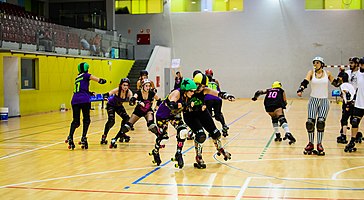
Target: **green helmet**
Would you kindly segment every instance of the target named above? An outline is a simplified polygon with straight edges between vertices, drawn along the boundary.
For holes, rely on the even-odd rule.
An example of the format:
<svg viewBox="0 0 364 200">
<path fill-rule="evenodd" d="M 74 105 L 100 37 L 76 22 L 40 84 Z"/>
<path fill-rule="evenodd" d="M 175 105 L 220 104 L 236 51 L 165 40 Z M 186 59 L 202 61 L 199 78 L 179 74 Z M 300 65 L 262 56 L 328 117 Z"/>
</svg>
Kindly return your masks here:
<svg viewBox="0 0 364 200">
<path fill-rule="evenodd" d="M 183 91 L 196 90 L 197 88 L 197 86 L 194 81 L 188 78 L 186 78 L 182 80 L 180 89 Z"/>
<path fill-rule="evenodd" d="M 81 73 L 88 72 L 89 67 L 88 63 L 84 62 L 83 62 L 79 64 L 78 67 L 78 72 Z"/>
</svg>

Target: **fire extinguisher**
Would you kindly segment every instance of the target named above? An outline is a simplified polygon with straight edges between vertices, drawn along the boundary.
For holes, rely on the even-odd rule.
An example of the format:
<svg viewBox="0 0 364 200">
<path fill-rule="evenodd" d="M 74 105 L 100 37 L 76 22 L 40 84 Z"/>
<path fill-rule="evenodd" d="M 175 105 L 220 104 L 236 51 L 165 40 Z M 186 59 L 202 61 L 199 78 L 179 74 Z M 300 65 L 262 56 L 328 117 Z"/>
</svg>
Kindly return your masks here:
<svg viewBox="0 0 364 200">
<path fill-rule="evenodd" d="M 156 76 L 156 87 L 160 87 L 160 76 Z"/>
</svg>

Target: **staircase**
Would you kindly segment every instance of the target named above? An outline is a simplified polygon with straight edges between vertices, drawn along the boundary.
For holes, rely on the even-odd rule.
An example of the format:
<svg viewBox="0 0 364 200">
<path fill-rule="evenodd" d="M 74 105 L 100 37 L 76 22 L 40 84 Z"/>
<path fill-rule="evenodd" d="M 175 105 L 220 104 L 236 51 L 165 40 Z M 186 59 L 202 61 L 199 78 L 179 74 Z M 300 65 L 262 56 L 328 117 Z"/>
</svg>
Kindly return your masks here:
<svg viewBox="0 0 364 200">
<path fill-rule="evenodd" d="M 136 92 L 136 84 L 140 75 L 140 71 L 143 70 L 145 70 L 147 66 L 149 60 L 135 60 L 135 61 L 127 77 L 130 79 L 130 89 L 134 92 Z"/>
</svg>

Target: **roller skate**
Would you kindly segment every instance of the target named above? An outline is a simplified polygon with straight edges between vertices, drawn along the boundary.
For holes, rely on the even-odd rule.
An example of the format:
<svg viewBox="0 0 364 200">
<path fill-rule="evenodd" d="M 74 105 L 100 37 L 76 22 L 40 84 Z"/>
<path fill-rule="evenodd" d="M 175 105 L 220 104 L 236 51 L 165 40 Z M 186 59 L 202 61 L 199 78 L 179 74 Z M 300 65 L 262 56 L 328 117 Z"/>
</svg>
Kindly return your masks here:
<svg viewBox="0 0 364 200">
<path fill-rule="evenodd" d="M 317 145 L 317 151 L 315 152 L 313 152 L 319 156 L 324 156 L 325 154 L 324 149 L 321 143 L 320 143 L 318 144 Z"/>
<path fill-rule="evenodd" d="M 289 145 L 290 145 L 296 142 L 296 140 L 291 133 L 287 132 L 284 137 L 283 140 L 284 140 L 288 139 L 289 141 Z"/>
<path fill-rule="evenodd" d="M 168 140 L 169 138 L 168 134 L 166 133 L 162 134 L 164 135 L 159 135 L 156 139 L 156 145 L 157 143 L 156 149 L 157 147 L 160 148 L 165 148 L 165 144 L 161 144 L 162 141 L 164 140 Z"/>
<path fill-rule="evenodd" d="M 362 141 L 363 136 L 361 132 L 357 132 L 355 143 L 361 143 Z"/>
<path fill-rule="evenodd" d="M 65 141 L 65 143 L 68 143 L 68 149 L 74 150 L 75 146 L 73 139 L 73 137 L 72 139 L 69 135 L 68 137 Z"/>
<path fill-rule="evenodd" d="M 82 137 L 80 142 L 77 144 L 81 145 L 81 148 L 84 149 L 88 149 L 88 146 L 87 137 Z"/>
<path fill-rule="evenodd" d="M 205 169 L 206 167 L 206 165 L 203 160 L 201 155 L 197 155 L 196 158 L 196 163 L 194 163 L 194 167 L 200 169 Z"/>
<path fill-rule="evenodd" d="M 304 152 L 302 152 L 306 155 L 311 155 L 312 153 L 317 154 L 315 152 L 317 151 L 314 150 L 314 146 L 310 141 L 304 149 Z"/>
<path fill-rule="evenodd" d="M 228 132 L 229 128 L 227 125 L 223 125 L 222 129 L 223 137 L 227 137 L 228 136 Z"/>
<path fill-rule="evenodd" d="M 278 142 L 276 141 L 281 142 L 282 141 L 281 134 L 279 133 L 275 133 L 275 137 L 276 136 L 274 140 L 274 141 Z"/>
<path fill-rule="evenodd" d="M 176 152 L 175 157 L 170 159 L 172 160 L 170 161 L 174 161 L 177 162 L 175 165 L 176 168 L 182 169 L 184 165 L 183 156 L 181 152 Z"/>
<path fill-rule="evenodd" d="M 217 153 L 218 156 L 223 155 L 224 156 L 224 160 L 226 161 L 231 159 L 231 153 L 228 152 L 223 149 L 225 148 L 220 148 Z"/>
<path fill-rule="evenodd" d="M 113 138 L 110 143 L 109 147 L 110 149 L 115 148 L 117 148 L 117 144 L 116 143 L 117 139 Z"/>
<path fill-rule="evenodd" d="M 158 149 L 153 149 L 152 152 L 149 153 L 150 156 L 153 156 L 153 160 L 152 162 L 153 164 L 157 164 L 158 167 L 161 163 L 161 161 L 159 151 Z"/>
<path fill-rule="evenodd" d="M 354 142 L 350 142 L 349 144 L 345 146 L 344 151 L 345 152 L 350 152 L 348 153 L 354 152 L 358 149 L 356 148 L 355 147 L 355 143 Z"/>
<path fill-rule="evenodd" d="M 120 138 L 119 141 L 120 142 L 124 142 L 124 141 L 128 143 L 130 140 L 130 136 L 129 136 L 124 133 L 123 133 Z"/>
<path fill-rule="evenodd" d="M 337 137 L 337 143 L 346 144 L 348 143 L 347 138 L 346 140 L 346 135 L 343 135 L 343 134 Z"/>
<path fill-rule="evenodd" d="M 100 144 L 107 144 L 108 142 L 106 139 L 107 137 L 108 136 L 103 134 L 101 139 Z"/>
</svg>

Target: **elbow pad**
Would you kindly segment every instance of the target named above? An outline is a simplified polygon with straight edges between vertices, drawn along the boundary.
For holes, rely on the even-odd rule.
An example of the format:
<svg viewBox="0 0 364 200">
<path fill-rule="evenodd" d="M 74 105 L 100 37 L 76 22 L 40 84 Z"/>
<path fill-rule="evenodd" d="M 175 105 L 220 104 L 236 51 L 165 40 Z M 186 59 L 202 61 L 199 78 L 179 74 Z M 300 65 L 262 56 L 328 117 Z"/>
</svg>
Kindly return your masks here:
<svg viewBox="0 0 364 200">
<path fill-rule="evenodd" d="M 162 102 L 161 98 L 160 100 L 159 98 L 156 103 L 157 107 L 158 105 L 159 107 Z"/>
<path fill-rule="evenodd" d="M 101 78 L 100 78 L 98 82 L 100 84 L 105 84 L 106 82 L 106 80 Z"/>
<path fill-rule="evenodd" d="M 131 97 L 129 101 L 129 105 L 132 106 L 134 106 L 136 103 L 136 98 L 135 97 Z"/>
<path fill-rule="evenodd" d="M 171 110 L 175 110 L 178 109 L 178 103 L 173 101 L 168 101 L 167 105 Z"/>
<path fill-rule="evenodd" d="M 308 84 L 309 84 L 309 81 L 305 79 L 301 82 L 301 84 L 299 88 L 298 87 L 297 93 L 305 91 L 303 90 L 306 89 Z"/>
<path fill-rule="evenodd" d="M 346 94 L 346 98 L 349 103 L 351 96 L 351 94 L 347 92 Z"/>
<path fill-rule="evenodd" d="M 333 80 L 331 84 L 336 87 L 338 87 L 342 84 L 342 80 L 337 78 Z"/>
<path fill-rule="evenodd" d="M 108 91 L 107 93 L 105 93 L 103 94 L 103 98 L 106 99 L 110 96 Z"/>
<path fill-rule="evenodd" d="M 262 94 L 264 93 L 260 90 L 259 90 L 257 91 L 256 91 L 253 98 L 251 99 L 254 101 L 256 101 L 258 97 Z"/>
</svg>

